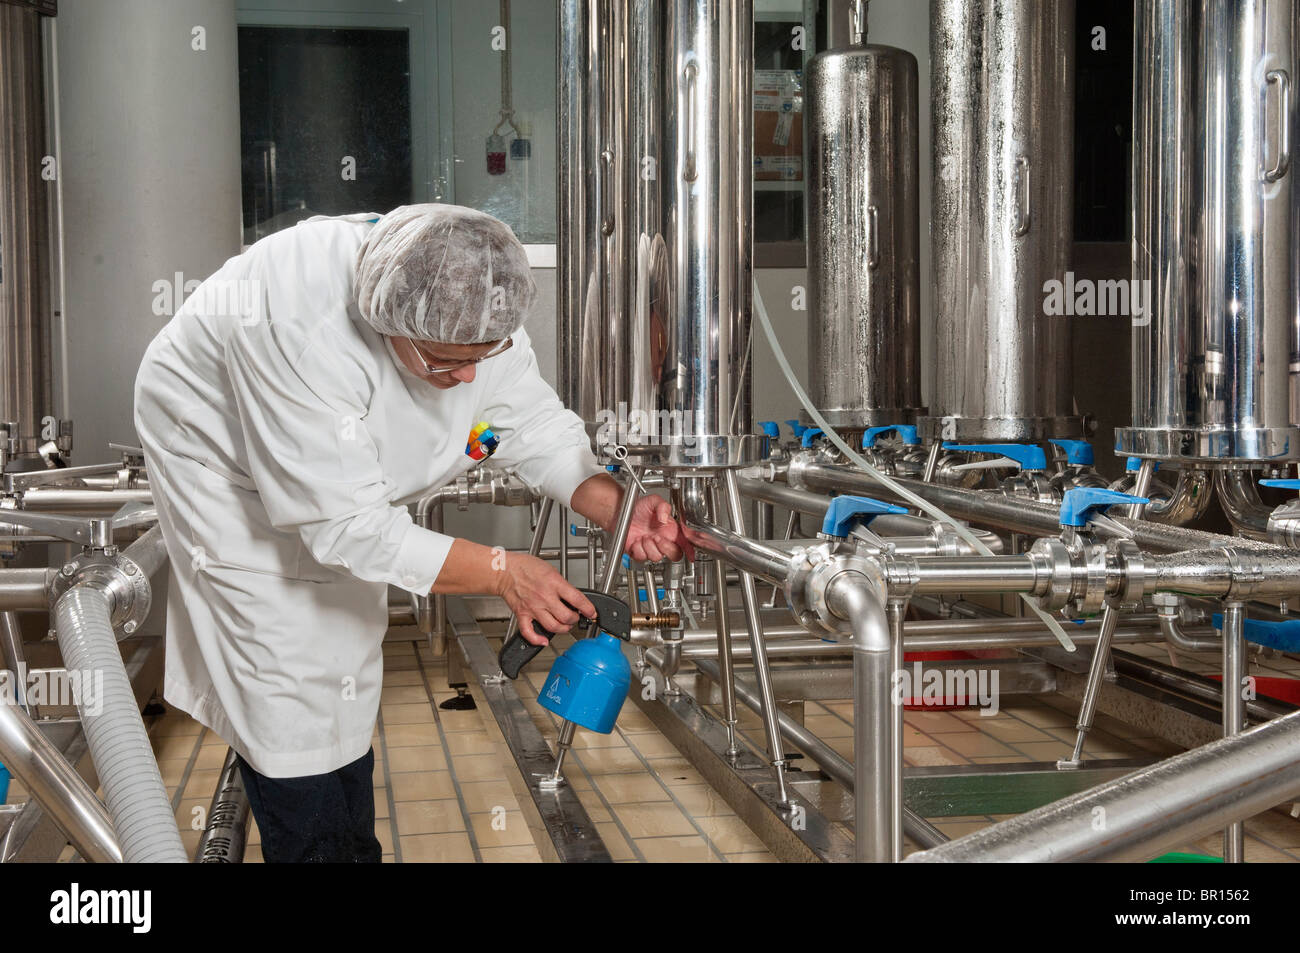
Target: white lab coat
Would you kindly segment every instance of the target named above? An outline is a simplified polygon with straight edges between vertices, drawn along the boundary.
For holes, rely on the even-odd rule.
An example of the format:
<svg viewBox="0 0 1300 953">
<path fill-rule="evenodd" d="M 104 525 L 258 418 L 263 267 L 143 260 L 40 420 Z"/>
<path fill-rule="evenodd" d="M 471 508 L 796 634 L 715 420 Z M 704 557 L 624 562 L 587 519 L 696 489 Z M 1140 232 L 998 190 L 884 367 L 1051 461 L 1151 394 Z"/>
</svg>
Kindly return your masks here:
<svg viewBox="0 0 1300 953">
<path fill-rule="evenodd" d="M 229 261 L 191 296 L 146 351 L 136 382 L 136 419 L 173 571 L 169 602 L 164 698 L 219 734 L 262 774 L 285 778 L 329 772 L 363 756 L 371 742 L 379 701 L 388 585 L 428 593 L 453 541 L 414 524 L 405 505 L 472 468 L 465 444 L 475 423 L 487 420 L 501 440 L 491 464 L 513 469 L 523 481 L 566 505 L 581 482 L 600 471 L 581 422 L 542 379 L 526 333 L 516 333 L 513 348 L 480 364 L 475 381 L 439 391 L 402 367 L 386 341 L 362 320 L 353 299 L 356 254 L 375 216 L 313 219 L 269 237 Z"/>
</svg>

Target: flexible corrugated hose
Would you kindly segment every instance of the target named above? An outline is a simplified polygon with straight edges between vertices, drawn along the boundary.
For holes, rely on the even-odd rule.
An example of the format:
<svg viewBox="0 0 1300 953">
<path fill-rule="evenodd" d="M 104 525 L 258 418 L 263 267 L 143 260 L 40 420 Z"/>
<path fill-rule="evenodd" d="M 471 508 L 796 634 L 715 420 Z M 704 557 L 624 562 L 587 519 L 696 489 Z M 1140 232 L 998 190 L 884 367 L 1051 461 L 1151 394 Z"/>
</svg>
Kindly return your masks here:
<svg viewBox="0 0 1300 953">
<path fill-rule="evenodd" d="M 57 637 L 68 673 L 79 673 L 81 680 L 76 700 L 91 754 L 126 862 L 188 862 L 187 854 L 137 704 L 111 623 L 107 593 L 88 586 L 75 586 L 58 600 L 55 615 Z M 102 678 L 102 689 L 95 693 L 91 688 Z"/>
</svg>

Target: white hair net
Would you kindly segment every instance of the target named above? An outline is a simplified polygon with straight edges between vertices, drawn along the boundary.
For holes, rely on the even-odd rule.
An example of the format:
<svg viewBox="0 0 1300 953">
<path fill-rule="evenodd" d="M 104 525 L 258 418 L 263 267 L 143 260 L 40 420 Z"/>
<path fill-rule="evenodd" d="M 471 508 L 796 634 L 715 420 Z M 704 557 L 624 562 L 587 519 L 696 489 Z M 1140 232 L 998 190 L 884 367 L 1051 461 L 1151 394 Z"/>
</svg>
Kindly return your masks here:
<svg viewBox="0 0 1300 953">
<path fill-rule="evenodd" d="M 450 344 L 475 344 L 504 339 L 520 329 L 535 299 L 536 289 L 524 249 L 507 225 L 485 213 L 462 207 L 436 203 L 399 207 L 381 218 L 370 232 L 358 254 L 356 292 L 360 314 L 378 333 Z"/>
</svg>

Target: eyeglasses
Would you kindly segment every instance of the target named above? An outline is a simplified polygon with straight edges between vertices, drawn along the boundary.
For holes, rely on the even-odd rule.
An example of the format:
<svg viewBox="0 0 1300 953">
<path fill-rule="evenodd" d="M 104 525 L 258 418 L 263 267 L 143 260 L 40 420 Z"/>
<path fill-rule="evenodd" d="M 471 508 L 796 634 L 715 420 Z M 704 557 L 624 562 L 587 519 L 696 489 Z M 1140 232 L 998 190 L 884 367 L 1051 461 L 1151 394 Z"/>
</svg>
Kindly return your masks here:
<svg viewBox="0 0 1300 953">
<path fill-rule="evenodd" d="M 423 352 L 414 340 L 408 339 L 410 345 L 415 354 L 420 360 L 426 374 L 448 373 L 478 364 L 483 361 L 507 351 L 513 344 L 512 338 L 507 338 L 504 342 L 482 356 L 475 358 L 451 362 L 438 366 L 430 363 L 430 357 Z"/>
</svg>

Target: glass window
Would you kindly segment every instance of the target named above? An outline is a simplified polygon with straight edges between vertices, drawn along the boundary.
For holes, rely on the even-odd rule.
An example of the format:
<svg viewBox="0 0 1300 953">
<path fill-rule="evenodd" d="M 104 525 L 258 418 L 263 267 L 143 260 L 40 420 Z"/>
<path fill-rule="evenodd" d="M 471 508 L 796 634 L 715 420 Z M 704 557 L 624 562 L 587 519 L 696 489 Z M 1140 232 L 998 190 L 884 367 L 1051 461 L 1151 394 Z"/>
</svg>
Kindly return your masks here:
<svg viewBox="0 0 1300 953">
<path fill-rule="evenodd" d="M 241 138 L 245 239 L 248 243 L 312 215 L 385 210 L 413 202 L 452 202 L 488 211 L 509 224 L 524 243 L 554 243 L 556 231 L 556 0 L 239 0 Z"/>
<path fill-rule="evenodd" d="M 457 203 L 486 211 L 510 225 L 523 243 L 549 244 L 556 242 L 556 58 L 558 46 L 556 0 L 509 0 L 505 2 L 456 2 L 450 5 L 450 69 L 453 109 L 453 194 Z"/>
<path fill-rule="evenodd" d="M 240 91 L 245 241 L 250 242 L 311 215 L 386 210 L 412 202 L 445 201 L 482 209 L 506 221 L 526 244 L 550 244 L 556 242 L 556 102 L 557 0 L 239 0 Z M 802 261 L 804 232 L 803 70 L 825 35 L 828 0 L 755 0 L 755 237 L 761 265 L 774 253 Z"/>
<path fill-rule="evenodd" d="M 308 28 L 245 26 L 239 28 L 240 103 L 243 213 L 246 244 L 316 214 L 336 215 L 359 211 L 385 211 L 412 201 L 412 149 L 408 36 L 405 30 Z"/>
</svg>

